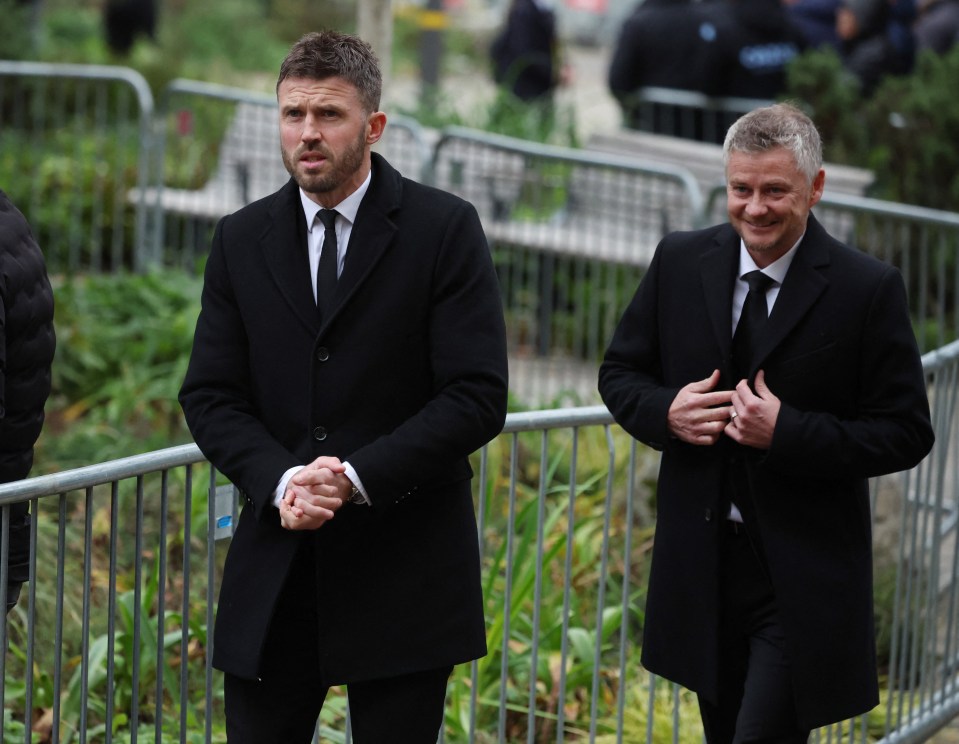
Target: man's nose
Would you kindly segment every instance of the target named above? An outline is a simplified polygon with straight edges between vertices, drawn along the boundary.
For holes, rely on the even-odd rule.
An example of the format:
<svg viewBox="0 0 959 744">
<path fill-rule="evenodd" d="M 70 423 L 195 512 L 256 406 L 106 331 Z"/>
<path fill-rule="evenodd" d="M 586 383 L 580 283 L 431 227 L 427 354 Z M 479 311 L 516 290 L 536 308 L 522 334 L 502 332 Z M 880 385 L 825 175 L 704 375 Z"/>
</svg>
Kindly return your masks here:
<svg viewBox="0 0 959 744">
<path fill-rule="evenodd" d="M 301 135 L 301 139 L 305 142 L 312 142 L 321 139 L 321 131 L 316 118 L 312 115 L 308 115 L 304 118 L 303 127 Z"/>
<path fill-rule="evenodd" d="M 765 201 L 761 194 L 754 194 L 746 201 L 746 210 L 748 214 L 753 215 L 763 214 L 767 209 Z"/>
</svg>

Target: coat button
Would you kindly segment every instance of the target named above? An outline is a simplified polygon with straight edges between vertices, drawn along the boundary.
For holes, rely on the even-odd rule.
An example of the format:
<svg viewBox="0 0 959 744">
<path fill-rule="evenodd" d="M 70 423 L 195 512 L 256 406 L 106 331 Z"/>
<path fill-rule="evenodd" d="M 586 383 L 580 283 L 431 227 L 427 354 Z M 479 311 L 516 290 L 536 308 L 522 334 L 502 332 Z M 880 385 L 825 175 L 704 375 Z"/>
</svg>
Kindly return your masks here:
<svg viewBox="0 0 959 744">
<path fill-rule="evenodd" d="M 709 508 L 706 508 L 704 513 L 704 517 L 706 522 L 711 522 L 713 518 L 713 510 Z"/>
<path fill-rule="evenodd" d="M 327 436 L 327 432 L 324 427 L 316 427 L 313 431 L 313 436 L 316 441 L 321 441 L 325 440 Z"/>
<path fill-rule="evenodd" d="M 329 350 L 325 347 L 321 347 L 317 350 L 316 357 L 320 362 L 326 362 L 329 358 Z"/>
</svg>

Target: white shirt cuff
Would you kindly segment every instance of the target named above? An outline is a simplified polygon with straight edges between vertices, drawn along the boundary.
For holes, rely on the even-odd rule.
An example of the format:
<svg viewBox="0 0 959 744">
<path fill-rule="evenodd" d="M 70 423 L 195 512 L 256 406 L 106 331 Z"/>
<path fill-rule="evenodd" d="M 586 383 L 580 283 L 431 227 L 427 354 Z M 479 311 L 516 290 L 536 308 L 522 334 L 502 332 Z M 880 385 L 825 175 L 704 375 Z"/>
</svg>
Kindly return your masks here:
<svg viewBox="0 0 959 744">
<path fill-rule="evenodd" d="M 286 471 L 282 476 L 274 492 L 273 504 L 278 510 L 281 503 L 288 483 L 291 477 L 297 472 L 301 470 L 305 466 L 294 466 Z"/>
</svg>

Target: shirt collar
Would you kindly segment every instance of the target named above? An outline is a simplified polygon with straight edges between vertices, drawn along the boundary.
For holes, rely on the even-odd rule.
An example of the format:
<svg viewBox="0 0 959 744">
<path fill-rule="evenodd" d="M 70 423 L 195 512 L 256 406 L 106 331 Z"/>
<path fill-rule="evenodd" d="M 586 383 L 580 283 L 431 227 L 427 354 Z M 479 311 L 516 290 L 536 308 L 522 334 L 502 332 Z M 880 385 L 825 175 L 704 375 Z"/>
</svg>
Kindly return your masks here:
<svg viewBox="0 0 959 744">
<path fill-rule="evenodd" d="M 371 183 L 372 170 L 370 170 L 363 182 L 357 189 L 334 207 L 340 216 L 347 220 L 351 225 L 355 222 L 359 207 Z M 306 220 L 307 230 L 311 232 L 317 214 L 323 208 L 309 197 L 301 188 L 299 192 Z"/>
<path fill-rule="evenodd" d="M 765 274 L 781 285 L 783 282 L 805 233 L 803 233 L 794 245 L 781 257 L 761 270 Z M 749 271 L 760 270 L 746 248 L 745 244 L 741 239 L 740 243 L 739 272 L 738 276 L 741 280 Z"/>
</svg>

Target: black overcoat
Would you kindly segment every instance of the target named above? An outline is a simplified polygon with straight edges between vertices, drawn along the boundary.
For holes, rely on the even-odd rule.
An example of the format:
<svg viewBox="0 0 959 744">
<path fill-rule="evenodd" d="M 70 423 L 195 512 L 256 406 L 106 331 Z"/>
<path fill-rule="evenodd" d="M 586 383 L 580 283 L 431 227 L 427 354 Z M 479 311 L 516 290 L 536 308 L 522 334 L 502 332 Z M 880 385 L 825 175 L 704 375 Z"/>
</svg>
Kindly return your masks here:
<svg viewBox="0 0 959 744">
<path fill-rule="evenodd" d="M 505 419 L 507 387 L 504 323 L 497 281 L 484 234 L 473 206 L 458 198 L 403 178 L 382 158 L 374 153 L 371 185 L 358 211 L 331 315 L 320 325 L 312 293 L 299 192 L 295 182 L 219 221 L 209 256 L 193 352 L 180 396 L 190 429 L 204 454 L 245 494 L 246 500 L 226 561 L 215 626 L 214 666 L 240 676 L 254 678 L 273 609 L 299 540 L 316 540 L 322 679 L 331 684 L 393 676 L 467 661 L 486 653 L 476 526 L 467 456 L 499 433 Z M 283 531 L 272 493 L 284 471 L 327 454 L 351 462 L 373 502 L 371 507 L 349 503 L 317 532 Z"/>
<path fill-rule="evenodd" d="M 933 443 L 923 372 L 908 314 L 904 284 L 897 269 L 834 241 L 812 216 L 772 311 L 753 366 L 764 370 L 769 389 L 783 401 L 770 450 L 746 452 L 748 486 L 787 641 L 800 724 L 807 729 L 860 714 L 878 703 L 872 598 L 871 525 L 867 478 L 912 467 L 928 453 Z M 722 370 L 721 388 L 728 389 L 736 383 L 731 371 L 732 299 L 741 241 L 730 225 L 665 237 L 615 333 L 600 372 L 600 392 L 617 421 L 636 438 L 662 451 L 657 497 L 657 522 L 648 593 L 642 661 L 646 667 L 715 701 L 717 685 L 719 532 L 728 509 L 727 462 L 738 455 L 727 438 L 710 447 L 689 445 L 667 434 L 667 412 L 680 387 Z"/>
</svg>

